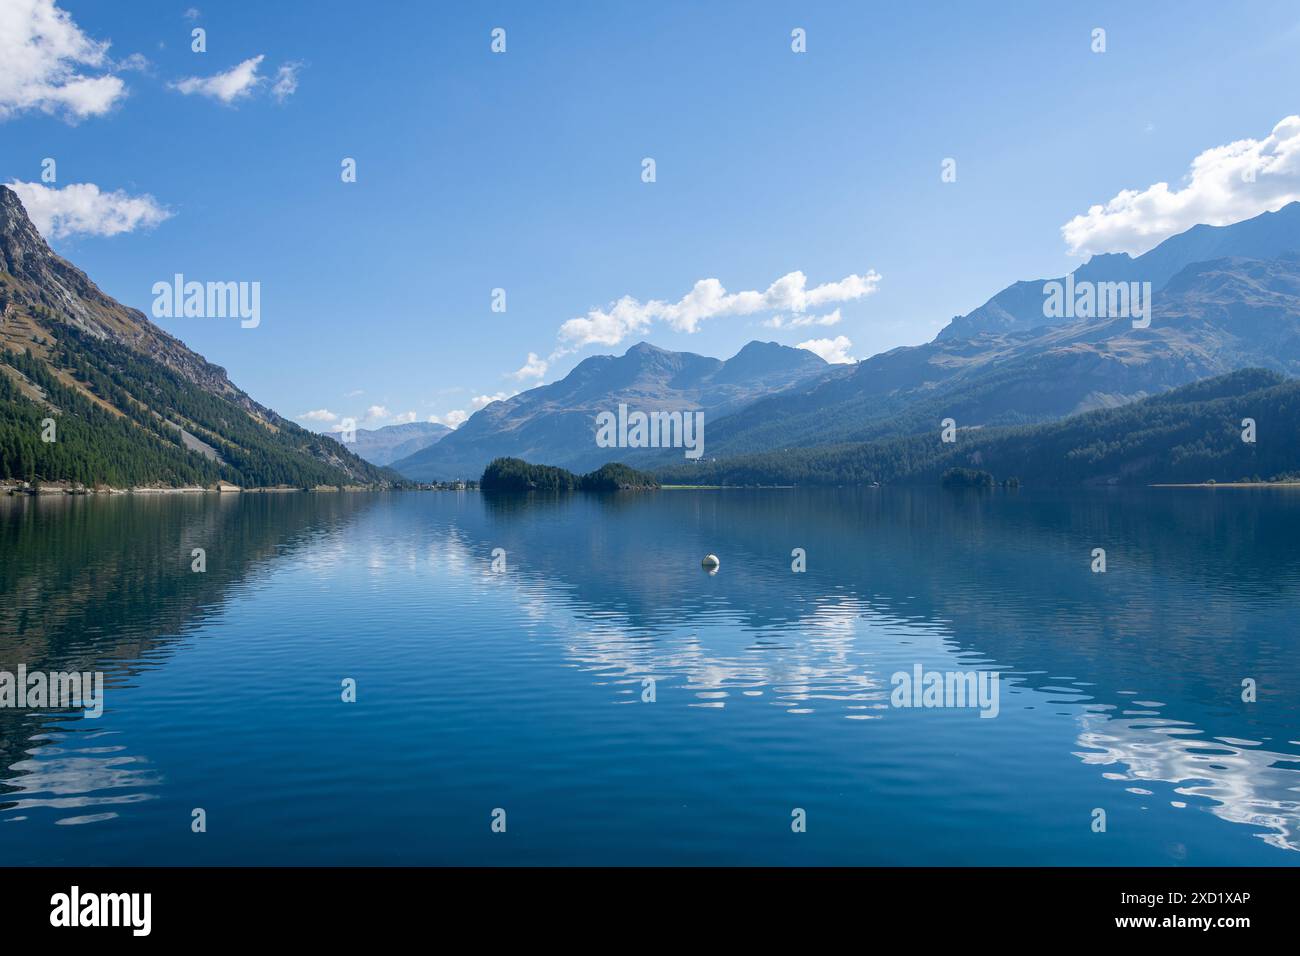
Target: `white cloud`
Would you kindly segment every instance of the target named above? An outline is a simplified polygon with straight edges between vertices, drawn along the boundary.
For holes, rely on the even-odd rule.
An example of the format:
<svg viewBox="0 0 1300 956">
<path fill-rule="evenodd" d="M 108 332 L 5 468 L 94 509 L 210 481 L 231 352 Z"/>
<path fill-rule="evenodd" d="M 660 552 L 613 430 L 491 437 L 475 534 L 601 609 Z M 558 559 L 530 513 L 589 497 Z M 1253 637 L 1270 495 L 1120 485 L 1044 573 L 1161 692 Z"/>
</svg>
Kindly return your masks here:
<svg viewBox="0 0 1300 956">
<path fill-rule="evenodd" d="M 457 428 L 467 420 L 469 416 L 464 410 L 453 410 L 442 416 L 434 415 L 429 416 L 429 422 L 443 424 L 453 429 Z"/>
<path fill-rule="evenodd" d="M 812 352 L 831 364 L 844 364 L 857 361 L 847 354 L 847 350 L 852 347 L 852 342 L 845 336 L 841 335 L 831 339 L 812 339 L 797 344 L 796 348 L 805 349 Z"/>
<path fill-rule="evenodd" d="M 109 42 L 92 40 L 83 33 L 68 13 L 58 8 L 52 0 L 3 0 L 0 4 L 0 121 L 28 110 L 37 110 L 50 114 L 61 113 L 72 120 L 105 114 L 126 95 L 126 84 L 111 72 L 115 67 L 108 57 Z M 98 76 L 81 72 L 83 68 L 100 72 Z"/>
<path fill-rule="evenodd" d="M 409 423 L 419 421 L 419 415 L 414 410 L 403 413 L 393 413 L 384 405 L 372 405 L 367 408 L 360 418 L 350 417 L 355 424 L 361 426 L 377 426 Z M 327 409 L 321 408 L 298 415 L 299 420 L 330 424 L 329 432 L 336 432 L 344 430 L 344 423 L 349 420 Z"/>
<path fill-rule="evenodd" d="M 820 316 L 812 315 L 793 316 L 788 319 L 783 316 L 775 316 L 765 321 L 763 325 L 767 327 L 776 329 L 785 328 L 799 328 L 813 326 L 833 326 L 839 324 L 842 320 L 841 310 L 837 308 L 831 312 Z"/>
<path fill-rule="evenodd" d="M 790 324 L 795 328 L 815 325 L 826 327 L 837 325 L 842 321 L 841 309 L 837 308 L 831 312 L 820 316 L 803 316 L 793 319 Z"/>
<path fill-rule="evenodd" d="M 344 398 L 350 398 L 357 397 L 364 394 L 364 389 L 355 389 L 348 392 L 344 393 Z"/>
<path fill-rule="evenodd" d="M 201 16 L 200 10 L 194 7 L 190 7 L 184 12 L 183 16 L 188 19 L 195 20 L 199 19 Z"/>
<path fill-rule="evenodd" d="M 529 352 L 525 364 L 519 369 L 511 373 L 511 377 L 521 381 L 531 378 L 539 379 L 545 376 L 548 369 L 548 362 L 539 358 L 536 353 Z"/>
<path fill-rule="evenodd" d="M 153 227 L 171 217 L 172 213 L 147 194 L 131 196 L 122 191 L 101 192 L 97 185 L 90 183 L 70 184 L 61 188 L 15 180 L 8 184 L 18 195 L 37 230 L 49 241 L 77 235 L 110 236 Z"/>
<path fill-rule="evenodd" d="M 298 89 L 298 73 L 303 65 L 298 62 L 288 62 L 278 68 L 271 90 L 272 96 L 281 104 Z"/>
<path fill-rule="evenodd" d="M 140 72 L 146 72 L 150 67 L 150 61 L 142 54 L 137 52 L 131 54 L 114 64 L 114 69 L 125 72 L 133 71 Z"/>
<path fill-rule="evenodd" d="M 264 59 L 264 55 L 258 55 L 242 62 L 228 70 L 208 77 L 190 77 L 174 82 L 169 86 L 185 95 L 200 95 L 215 99 L 226 104 L 230 104 L 251 94 L 266 79 L 258 75 L 258 68 Z"/>
<path fill-rule="evenodd" d="M 1203 151 L 1192 162 L 1181 190 L 1161 181 L 1143 190 L 1123 190 L 1103 205 L 1095 205 L 1060 228 L 1070 253 L 1084 255 L 1106 252 L 1126 252 L 1136 255 L 1151 249 L 1165 239 L 1198 224 L 1226 225 L 1277 209 L 1300 198 L 1300 115 L 1290 115 L 1281 120 L 1264 140 L 1244 139 Z"/>
<path fill-rule="evenodd" d="M 775 281 L 764 291 L 743 291 L 729 294 L 716 278 L 698 280 L 685 296 L 675 303 L 653 300 L 643 303 L 629 296 L 624 296 L 604 309 L 593 308 L 584 316 L 570 319 L 561 326 L 558 336 L 563 344 L 557 355 L 595 344 L 613 346 L 629 336 L 641 333 L 657 320 L 665 322 L 678 332 L 695 333 L 703 320 L 720 316 L 752 314 L 771 311 L 785 311 L 801 314 L 811 308 L 857 299 L 875 292 L 882 277 L 872 269 L 864 275 L 851 275 L 841 280 L 806 289 L 807 277 L 800 271 L 791 272 Z"/>
</svg>

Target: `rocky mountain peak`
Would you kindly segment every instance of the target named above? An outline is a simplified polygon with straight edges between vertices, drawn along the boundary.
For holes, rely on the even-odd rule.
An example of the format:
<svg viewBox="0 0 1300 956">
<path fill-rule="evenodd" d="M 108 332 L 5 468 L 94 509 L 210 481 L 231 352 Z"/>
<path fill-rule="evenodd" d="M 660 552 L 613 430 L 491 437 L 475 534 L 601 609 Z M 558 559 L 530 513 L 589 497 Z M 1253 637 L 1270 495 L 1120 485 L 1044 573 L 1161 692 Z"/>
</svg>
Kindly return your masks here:
<svg viewBox="0 0 1300 956">
<path fill-rule="evenodd" d="M 97 338 L 108 339 L 158 361 L 208 391 L 231 398 L 259 417 L 275 419 L 274 413 L 256 403 L 230 383 L 224 369 L 209 362 L 150 321 L 141 311 L 124 306 L 103 292 L 86 274 L 53 251 L 33 224 L 15 190 L 0 185 L 0 267 L 17 281 L 17 293 L 56 323 L 51 331 L 57 332 L 57 323 L 65 323 Z M 8 342 L 10 346 L 21 347 L 22 342 Z"/>
</svg>

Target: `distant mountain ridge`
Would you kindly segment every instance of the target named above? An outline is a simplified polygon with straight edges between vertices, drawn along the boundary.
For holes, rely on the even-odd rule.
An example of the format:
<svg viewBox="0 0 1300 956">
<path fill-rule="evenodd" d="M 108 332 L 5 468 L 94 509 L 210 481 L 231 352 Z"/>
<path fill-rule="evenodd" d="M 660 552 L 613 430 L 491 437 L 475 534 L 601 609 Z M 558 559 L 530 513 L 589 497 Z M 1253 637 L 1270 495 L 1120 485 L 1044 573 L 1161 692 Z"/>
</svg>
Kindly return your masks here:
<svg viewBox="0 0 1300 956">
<path fill-rule="evenodd" d="M 411 422 L 384 426 L 377 429 L 356 429 L 355 441 L 345 443 L 346 447 L 355 454 L 375 465 L 386 466 L 397 460 L 411 455 L 438 442 L 452 432 L 451 428 L 443 424 L 431 422 Z"/>
<path fill-rule="evenodd" d="M 1135 328 L 1129 317 L 1043 321 L 1041 283 L 1032 290 L 1040 323 L 1030 328 L 965 336 L 944 334 L 927 344 L 897 348 L 858 363 L 840 373 L 756 402 L 731 416 L 711 422 L 706 456 L 729 457 L 788 447 L 805 447 L 871 440 L 932 430 L 942 418 L 952 417 L 961 425 L 995 426 L 1048 421 L 1089 410 L 1116 406 L 1240 368 L 1267 368 L 1289 376 L 1300 376 L 1300 252 L 1300 203 L 1230 227 L 1192 229 L 1193 245 L 1168 240 L 1154 251 L 1167 266 L 1194 245 L 1196 252 L 1233 248 L 1233 236 L 1242 236 L 1241 248 L 1254 252 L 1290 247 L 1270 258 L 1228 257 L 1190 263 L 1165 280 L 1155 299 L 1149 328 Z M 628 461 L 643 469 L 649 462 L 629 457 Z M 659 455 L 654 463 L 667 468 L 668 457 Z"/>
<path fill-rule="evenodd" d="M 623 356 L 600 355 L 584 359 L 565 378 L 484 407 L 457 430 L 431 447 L 393 463 L 394 469 L 414 480 L 440 480 L 477 476 L 495 458 L 518 458 L 577 471 L 589 471 L 612 460 L 625 458 L 622 449 L 603 449 L 596 444 L 596 416 L 622 404 L 645 411 L 703 411 L 709 419 L 720 418 L 763 397 L 779 393 L 825 374 L 831 366 L 811 352 L 773 343 L 751 342 L 726 361 L 685 352 L 673 352 L 643 342 L 628 349 Z"/>
<path fill-rule="evenodd" d="M 708 407 L 703 456 L 717 458 L 879 439 L 931 431 L 948 416 L 963 426 L 1004 426 L 1045 422 L 1096 409 L 1114 407 L 1242 368 L 1264 368 L 1295 377 L 1300 370 L 1300 202 L 1277 211 L 1224 227 L 1195 226 L 1136 258 L 1123 254 L 1095 256 L 1073 273 L 1076 282 L 1151 282 L 1152 304 L 1149 327 L 1135 329 L 1131 317 L 1051 318 L 1045 315 L 1044 281 L 1015 283 L 968 315 L 956 319 L 930 343 L 893 349 L 849 366 L 806 367 L 770 380 L 771 388 L 746 388 L 729 400 L 715 400 L 699 383 L 753 382 L 766 360 L 783 369 L 781 345 L 753 343 L 727 362 L 638 345 L 621 358 L 602 356 L 583 361 L 566 379 L 483 410 L 440 446 L 395 463 L 414 478 L 469 475 L 493 456 L 506 455 L 583 470 L 613 457 L 591 447 L 591 416 L 625 398 L 665 407 Z M 658 450 L 619 450 L 618 459 L 636 468 L 669 468 L 680 455 Z"/>
<path fill-rule="evenodd" d="M 1254 218 L 1226 226 L 1197 225 L 1165 240 L 1147 252 L 1134 258 L 1125 253 L 1095 255 L 1073 272 L 1076 282 L 1150 282 L 1154 291 L 1158 291 L 1190 264 L 1225 258 L 1271 259 L 1300 248 L 1300 202 L 1293 202 L 1274 212 L 1266 212 Z M 971 338 L 986 333 L 1003 333 L 1031 329 L 1058 322 L 1043 316 L 1043 284 L 1065 278 L 1049 279 L 1016 282 L 968 314 L 954 318 L 938 335 L 936 341 Z"/>
</svg>

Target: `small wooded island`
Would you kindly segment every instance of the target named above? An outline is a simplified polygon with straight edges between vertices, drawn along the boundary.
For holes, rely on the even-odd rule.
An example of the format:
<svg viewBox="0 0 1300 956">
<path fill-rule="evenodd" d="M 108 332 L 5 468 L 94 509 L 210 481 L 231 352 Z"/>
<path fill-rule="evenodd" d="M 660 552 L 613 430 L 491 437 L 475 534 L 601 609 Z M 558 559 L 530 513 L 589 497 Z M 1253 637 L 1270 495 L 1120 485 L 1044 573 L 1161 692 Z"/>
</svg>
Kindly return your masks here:
<svg viewBox="0 0 1300 956">
<path fill-rule="evenodd" d="M 517 458 L 502 457 L 492 460 L 485 469 L 479 483 L 480 490 L 517 492 L 538 491 L 602 491 L 653 490 L 659 488 L 659 482 L 652 474 L 638 471 L 620 463 L 607 463 L 591 473 L 577 475 L 560 467 L 532 464 Z"/>
</svg>

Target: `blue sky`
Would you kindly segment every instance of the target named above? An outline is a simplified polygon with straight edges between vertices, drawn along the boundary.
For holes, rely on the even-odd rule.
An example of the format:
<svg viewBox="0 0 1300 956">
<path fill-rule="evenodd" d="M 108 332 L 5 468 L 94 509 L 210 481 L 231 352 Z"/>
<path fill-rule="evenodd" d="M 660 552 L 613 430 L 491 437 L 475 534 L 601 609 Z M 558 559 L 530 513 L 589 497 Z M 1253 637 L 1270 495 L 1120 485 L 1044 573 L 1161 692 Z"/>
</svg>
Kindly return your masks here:
<svg viewBox="0 0 1300 956">
<path fill-rule="evenodd" d="M 1294 3 L 664 3 L 372 4 L 57 0 L 82 37 L 112 44 L 95 62 L 0 65 L 0 181 L 39 183 L 43 158 L 57 159 L 57 189 L 84 183 L 129 197 L 149 196 L 169 217 L 108 236 L 73 230 L 52 243 L 115 298 L 149 312 L 152 284 L 180 272 L 189 279 L 261 282 L 262 321 L 254 330 L 224 319 L 160 319 L 158 323 L 222 367 L 251 395 L 291 418 L 318 409 L 377 425 L 410 417 L 459 421 L 476 399 L 556 380 L 587 355 L 623 351 L 638 340 L 727 358 L 752 338 L 790 343 L 845 337 L 837 352 L 859 358 L 923 340 L 1015 279 L 1057 275 L 1076 267 L 1061 226 L 1121 193 L 1166 182 L 1175 196 L 1143 192 L 1130 208 L 1081 224 L 1082 250 L 1141 249 L 1197 220 L 1244 218 L 1294 197 L 1296 155 L 1266 138 L 1282 119 L 1300 112 L 1300 11 Z M 559 337 L 564 323 L 626 297 L 675 303 L 707 278 L 755 303 L 689 322 L 680 310 L 626 307 L 641 323 L 613 345 Z M 1254 193 L 1187 184 L 1190 163 L 1205 151 L 1249 138 L 1275 165 Z M 261 55 L 253 85 L 229 103 L 200 91 L 206 80 Z M 774 309 L 758 294 L 797 270 L 821 299 Z M 116 77 L 108 106 L 56 92 L 69 76 Z M 10 0 L 24 17 L 54 0 Z M 357 183 L 340 181 L 342 158 L 356 158 Z M 506 53 L 490 52 L 492 28 L 506 29 Z M 207 30 L 207 53 L 191 52 L 193 28 Z M 534 354 L 545 375 L 512 376 Z M 806 29 L 807 53 L 791 52 L 793 28 Z M 956 159 L 957 181 L 941 182 L 941 162 Z M 491 311 L 494 288 L 506 289 L 506 313 Z M 1091 51 L 1095 27 L 1106 29 L 1106 52 Z M 642 182 L 643 158 L 655 159 L 656 182 Z"/>
</svg>

